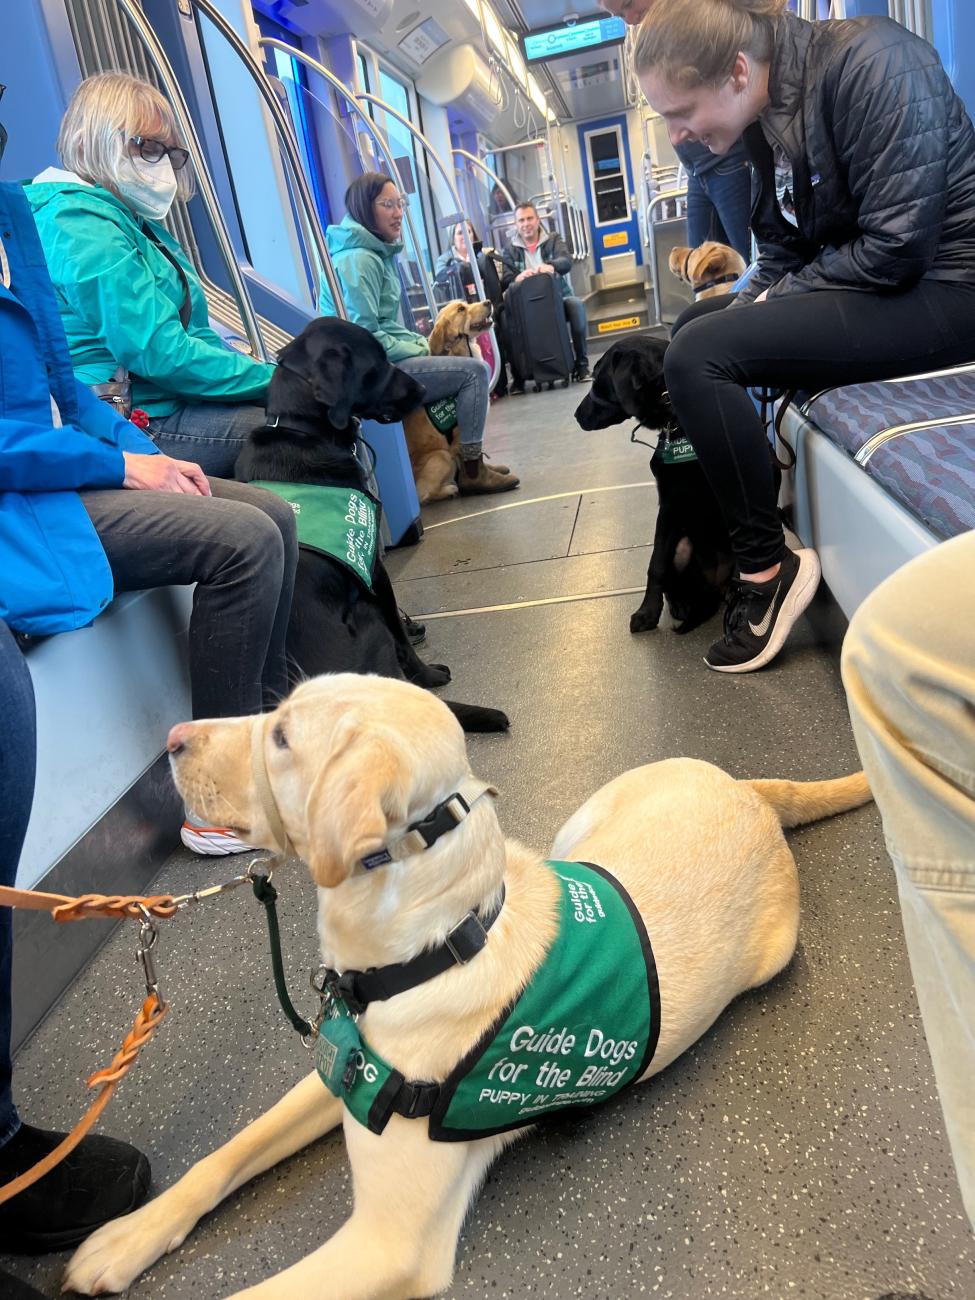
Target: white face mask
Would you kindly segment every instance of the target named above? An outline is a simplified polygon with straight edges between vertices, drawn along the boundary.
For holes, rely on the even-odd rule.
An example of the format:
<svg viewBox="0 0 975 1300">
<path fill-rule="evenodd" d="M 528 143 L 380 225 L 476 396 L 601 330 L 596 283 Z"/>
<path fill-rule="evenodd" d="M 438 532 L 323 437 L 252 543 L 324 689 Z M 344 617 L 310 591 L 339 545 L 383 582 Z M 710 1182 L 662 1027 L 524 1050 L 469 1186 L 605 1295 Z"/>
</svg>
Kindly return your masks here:
<svg viewBox="0 0 975 1300">
<path fill-rule="evenodd" d="M 168 155 L 155 163 L 150 163 L 139 157 L 134 158 L 125 153 L 118 168 L 117 186 L 120 196 L 138 215 L 154 220 L 162 220 L 169 212 L 177 191 L 177 178 Z"/>
</svg>

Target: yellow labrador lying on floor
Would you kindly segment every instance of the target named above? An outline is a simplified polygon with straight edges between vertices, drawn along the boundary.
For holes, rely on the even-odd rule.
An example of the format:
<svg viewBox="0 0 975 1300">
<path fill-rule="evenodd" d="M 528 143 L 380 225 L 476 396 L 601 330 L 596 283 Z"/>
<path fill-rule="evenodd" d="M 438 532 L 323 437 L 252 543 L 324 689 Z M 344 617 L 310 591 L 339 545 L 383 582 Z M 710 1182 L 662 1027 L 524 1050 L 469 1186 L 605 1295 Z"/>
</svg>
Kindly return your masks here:
<svg viewBox="0 0 975 1300">
<path fill-rule="evenodd" d="M 182 724 L 171 731 L 169 745 L 176 783 L 188 806 L 217 825 L 232 821 L 248 842 L 276 848 L 289 839 L 317 882 L 323 960 L 337 972 L 358 972 L 364 998 L 375 967 L 392 983 L 417 955 L 466 934 L 466 960 L 383 1000 L 371 1000 L 357 1027 L 370 1053 L 435 1093 L 545 962 L 561 925 L 584 931 L 615 892 L 607 874 L 592 892 L 574 883 L 579 861 L 598 864 L 625 886 L 634 909 L 629 922 L 649 935 L 654 957 L 636 963 L 637 985 L 652 969 L 660 985 L 653 1059 L 587 1022 L 567 1024 L 558 1015 L 516 1027 L 486 1089 L 492 1122 L 542 1095 L 539 1090 L 577 1087 L 563 1067 L 576 1036 L 589 1073 L 618 1075 L 632 1062 L 633 1082 L 660 1072 L 696 1040 L 735 996 L 770 979 L 791 960 L 797 936 L 799 893 L 796 866 L 781 829 L 856 807 L 870 798 L 863 774 L 823 782 L 737 781 L 706 762 L 677 758 L 631 770 L 599 790 L 564 824 L 553 845 L 554 869 L 520 842 L 503 839 L 488 787 L 470 776 L 463 734 L 452 714 L 432 695 L 401 681 L 369 676 L 335 675 L 303 683 L 272 715 Z M 361 1121 L 325 1088 L 317 1072 L 151 1203 L 97 1231 L 68 1264 L 65 1286 L 89 1295 L 122 1290 L 161 1255 L 178 1247 L 199 1219 L 243 1183 L 342 1123 L 353 1174 L 354 1212 L 335 1235 L 305 1259 L 238 1296 L 256 1300 L 358 1300 L 433 1296 L 451 1282 L 459 1230 L 489 1166 L 518 1130 L 467 1140 L 431 1140 L 432 1115 L 417 1119 L 393 1112 L 381 1133 Z M 621 981 L 628 972 L 611 968 L 616 949 L 605 944 L 593 963 Z M 513 1065 L 519 1048 L 531 1063 L 527 1076 Z M 356 1056 L 351 1073 L 366 1076 L 370 1067 Z"/>
</svg>

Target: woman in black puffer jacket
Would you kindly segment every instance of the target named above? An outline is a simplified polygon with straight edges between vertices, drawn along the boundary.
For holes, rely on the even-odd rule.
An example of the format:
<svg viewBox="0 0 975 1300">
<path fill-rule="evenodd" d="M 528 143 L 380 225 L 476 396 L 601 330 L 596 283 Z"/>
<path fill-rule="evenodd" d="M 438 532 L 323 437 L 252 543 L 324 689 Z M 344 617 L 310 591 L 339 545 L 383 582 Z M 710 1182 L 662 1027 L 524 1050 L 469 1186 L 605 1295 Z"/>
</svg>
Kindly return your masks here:
<svg viewBox="0 0 975 1300">
<path fill-rule="evenodd" d="M 747 672 L 772 660 L 816 590 L 820 568 L 814 551 L 788 551 L 778 517 L 764 430 L 746 390 L 750 385 L 812 389 L 875 380 L 975 360 L 975 131 L 933 47 L 884 17 L 811 24 L 785 12 L 786 0 L 662 0 L 654 5 L 637 36 L 634 59 L 647 98 L 666 120 L 675 145 L 696 139 L 722 154 L 742 135 L 754 169 L 752 225 L 760 248 L 759 269 L 742 293 L 701 301 L 679 318 L 666 359 L 667 387 L 676 413 L 720 501 L 734 547 L 740 578 L 726 612 L 724 637 L 706 655 L 708 666 L 723 672 Z"/>
</svg>

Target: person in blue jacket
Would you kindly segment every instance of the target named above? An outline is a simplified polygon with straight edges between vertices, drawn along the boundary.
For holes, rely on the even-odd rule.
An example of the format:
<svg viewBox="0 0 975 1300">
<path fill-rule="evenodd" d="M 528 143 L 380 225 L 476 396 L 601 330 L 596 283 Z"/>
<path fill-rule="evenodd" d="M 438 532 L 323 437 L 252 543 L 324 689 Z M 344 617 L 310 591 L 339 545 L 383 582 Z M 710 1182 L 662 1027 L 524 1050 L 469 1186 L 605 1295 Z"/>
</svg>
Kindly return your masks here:
<svg viewBox="0 0 975 1300">
<path fill-rule="evenodd" d="M 486 464 L 483 453 L 483 434 L 489 399 L 489 377 L 486 365 L 477 357 L 431 356 L 427 339 L 400 323 L 401 287 L 395 261 L 404 248 L 401 239 L 404 201 L 396 185 L 383 173 L 367 172 L 352 182 L 345 195 L 346 214 L 340 224 L 327 226 L 326 241 L 340 284 L 349 319 L 369 331 L 384 346 L 390 361 L 423 383 L 428 403 L 451 397 L 456 401 L 461 457 L 458 486 L 461 493 L 490 493 L 515 489 L 520 480 L 504 466 Z M 334 302 L 323 278 L 320 289 L 319 311 L 326 316 L 335 314 Z"/>
<path fill-rule="evenodd" d="M 174 201 L 193 193 L 187 150 L 181 146 L 172 112 L 162 95 L 149 84 L 125 74 L 101 74 L 81 82 L 67 108 L 58 137 L 58 151 L 64 170 L 48 168 L 26 188 L 54 285 L 75 373 L 86 385 L 100 385 L 129 374 L 132 404 L 149 415 L 148 433 L 160 449 L 173 457 L 189 456 L 208 473 L 232 478 L 234 463 L 251 430 L 265 422 L 264 397 L 274 367 L 231 349 L 210 326 L 204 290 L 188 256 L 162 224 Z"/>
<path fill-rule="evenodd" d="M 109 604 L 115 593 L 160 585 L 196 584 L 189 637 L 191 691 L 194 717 L 248 715 L 278 701 L 288 690 L 284 648 L 297 556 L 294 516 L 286 504 L 260 489 L 206 476 L 197 463 L 171 458 L 75 378 L 32 215 L 19 185 L 2 186 L 0 221 L 3 249 L 0 306 L 0 618 L 18 633 L 45 635 L 86 626 Z"/>
<path fill-rule="evenodd" d="M 14 634 L 47 635 L 88 626 L 117 592 L 167 584 L 196 584 L 188 645 L 194 716 L 228 716 L 258 712 L 288 690 L 284 648 L 297 556 L 294 515 L 276 496 L 242 484 L 209 479 L 196 463 L 171 458 L 75 378 L 34 221 L 20 185 L 0 183 L 0 713 L 5 721 L 0 743 L 0 884 L 13 884 L 31 810 L 35 764 L 34 704 L 28 669 Z M 0 1249 L 39 1252 L 75 1245 L 100 1224 L 139 1205 L 149 1187 L 149 1165 L 142 1154 L 122 1142 L 90 1134 L 64 1163 L 0 1208 Z M 11 1096 L 11 929 L 8 909 L 0 909 L 0 1186 L 32 1166 L 64 1137 L 21 1123 Z M 248 847 L 218 828 L 199 831 L 203 852 L 237 851 Z M 0 1290 L 6 1298 L 37 1296 L 35 1290 L 0 1273 Z"/>
</svg>

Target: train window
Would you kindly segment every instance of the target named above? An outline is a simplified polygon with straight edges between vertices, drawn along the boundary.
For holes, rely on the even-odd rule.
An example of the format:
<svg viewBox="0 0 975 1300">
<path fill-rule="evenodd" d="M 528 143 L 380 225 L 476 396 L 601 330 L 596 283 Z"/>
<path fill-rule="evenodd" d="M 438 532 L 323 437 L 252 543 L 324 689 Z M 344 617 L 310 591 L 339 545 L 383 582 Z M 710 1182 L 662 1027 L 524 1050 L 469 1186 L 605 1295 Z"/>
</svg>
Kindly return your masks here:
<svg viewBox="0 0 975 1300">
<path fill-rule="evenodd" d="M 426 220 L 421 193 L 421 173 L 416 140 L 410 131 L 391 114 L 386 114 L 384 123 L 387 138 L 400 172 L 399 183 L 404 196 L 407 200 L 419 244 L 419 252 L 428 266 L 432 266 Z M 384 65 L 380 64 L 378 94 L 393 109 L 411 121 L 416 121 L 417 117 L 412 99 L 412 89 Z"/>
<path fill-rule="evenodd" d="M 268 74 L 281 82 L 287 97 L 287 104 L 295 131 L 304 171 L 310 182 L 320 220 L 324 226 L 331 222 L 331 211 L 327 196 L 320 162 L 321 156 L 309 107 L 306 66 L 285 51 L 265 47 L 265 64 Z M 276 38 L 286 43 L 293 43 L 296 38 L 284 27 L 263 15 L 257 14 L 258 24 L 262 35 Z"/>
<path fill-rule="evenodd" d="M 627 193 L 622 135 L 619 125 L 606 129 L 587 133 L 586 140 L 596 221 L 597 225 L 626 221 L 630 215 L 629 197 Z"/>
</svg>

